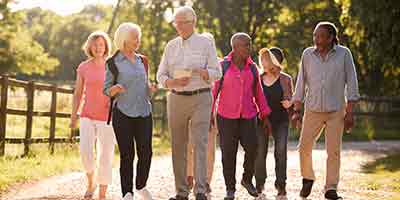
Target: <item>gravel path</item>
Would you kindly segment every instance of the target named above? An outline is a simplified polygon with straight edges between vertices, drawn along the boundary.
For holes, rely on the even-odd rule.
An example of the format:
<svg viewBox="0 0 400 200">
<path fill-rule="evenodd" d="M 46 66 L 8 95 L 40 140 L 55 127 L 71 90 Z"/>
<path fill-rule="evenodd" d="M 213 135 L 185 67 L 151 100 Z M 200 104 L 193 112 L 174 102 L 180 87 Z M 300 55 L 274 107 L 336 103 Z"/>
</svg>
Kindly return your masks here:
<svg viewBox="0 0 400 200">
<path fill-rule="evenodd" d="M 383 155 L 386 150 L 400 149 L 400 141 L 394 142 L 352 142 L 343 144 L 340 193 L 346 199 L 356 200 L 367 199 L 388 199 L 390 194 L 388 191 L 379 191 L 369 190 L 367 187 L 360 184 L 359 179 L 367 175 L 361 173 L 361 166 L 365 163 L 373 160 Z M 0 197 L 1 200 L 59 200 L 63 199 L 74 200 L 80 199 L 84 191 L 85 187 L 84 174 L 80 172 L 75 172 L 47 178 L 36 182 L 24 184 L 14 188 L 2 197 Z M 148 188 L 151 192 L 155 200 L 167 200 L 171 195 L 175 194 L 172 164 L 170 154 L 165 156 L 155 157 L 152 162 L 152 166 L 148 183 Z M 298 194 L 301 187 L 301 179 L 299 171 L 299 165 L 298 154 L 295 143 L 290 143 L 288 155 L 288 184 L 287 186 L 288 194 L 286 199 L 299 199 Z M 314 163 L 317 179 L 311 195 L 309 199 L 322 199 L 324 179 L 326 154 L 322 144 L 318 144 L 313 153 Z M 213 199 L 222 200 L 225 194 L 220 157 L 220 151 L 217 151 L 214 178 L 211 186 L 213 191 L 212 195 Z M 265 192 L 267 200 L 277 199 L 275 189 L 273 188 L 274 176 L 274 167 L 273 154 L 270 149 L 267 160 L 269 177 L 268 178 Z M 120 199 L 120 190 L 118 169 L 114 167 L 113 180 L 113 184 L 110 188 L 107 199 L 116 200 Z M 237 186 L 237 199 L 243 200 L 252 199 L 238 183 Z M 243 153 L 239 151 L 237 167 L 237 179 L 239 182 L 242 173 Z"/>
</svg>

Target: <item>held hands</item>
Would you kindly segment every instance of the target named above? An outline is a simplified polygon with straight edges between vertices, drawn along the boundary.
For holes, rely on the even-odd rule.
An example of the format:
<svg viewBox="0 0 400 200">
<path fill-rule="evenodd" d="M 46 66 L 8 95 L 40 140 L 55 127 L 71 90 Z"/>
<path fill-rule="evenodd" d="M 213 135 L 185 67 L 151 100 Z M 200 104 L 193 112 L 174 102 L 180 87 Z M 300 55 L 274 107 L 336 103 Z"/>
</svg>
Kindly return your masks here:
<svg viewBox="0 0 400 200">
<path fill-rule="evenodd" d="M 113 96 L 117 95 L 117 94 L 126 92 L 126 90 L 121 84 L 117 84 L 113 86 L 110 88 L 110 95 Z"/>
<path fill-rule="evenodd" d="M 282 101 L 281 102 L 282 106 L 286 109 L 288 109 L 292 106 L 292 102 L 291 102 L 288 100 L 284 100 Z"/>
</svg>

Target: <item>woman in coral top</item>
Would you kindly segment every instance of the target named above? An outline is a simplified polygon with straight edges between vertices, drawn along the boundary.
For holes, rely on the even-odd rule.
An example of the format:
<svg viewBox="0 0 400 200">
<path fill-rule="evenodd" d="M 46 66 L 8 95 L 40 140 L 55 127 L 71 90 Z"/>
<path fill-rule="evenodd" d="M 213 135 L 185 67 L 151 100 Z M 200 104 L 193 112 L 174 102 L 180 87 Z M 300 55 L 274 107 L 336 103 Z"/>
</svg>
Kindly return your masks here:
<svg viewBox="0 0 400 200">
<path fill-rule="evenodd" d="M 79 113 L 80 121 L 80 153 L 87 179 L 87 188 L 83 199 L 92 199 L 97 184 L 99 184 L 99 200 L 104 200 L 106 196 L 107 185 L 111 184 L 112 178 L 112 164 L 115 142 L 115 136 L 111 125 L 107 125 L 107 121 L 109 105 L 109 98 L 102 93 L 102 89 L 105 76 L 105 63 L 110 51 L 110 40 L 106 33 L 98 31 L 91 33 L 83 46 L 83 50 L 88 57 L 88 59 L 80 64 L 77 69 L 77 76 L 74 93 L 70 127 L 76 129 L 78 117 L 78 109 L 82 106 L 81 112 Z M 96 142 L 97 156 L 94 155 L 93 151 Z"/>
</svg>

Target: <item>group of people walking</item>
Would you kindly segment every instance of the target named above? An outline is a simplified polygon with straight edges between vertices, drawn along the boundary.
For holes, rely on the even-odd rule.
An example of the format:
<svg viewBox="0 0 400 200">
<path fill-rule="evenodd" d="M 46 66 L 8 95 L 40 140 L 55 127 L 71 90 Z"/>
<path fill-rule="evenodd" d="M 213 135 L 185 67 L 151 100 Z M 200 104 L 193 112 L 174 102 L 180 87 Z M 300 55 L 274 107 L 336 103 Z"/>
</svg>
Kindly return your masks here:
<svg viewBox="0 0 400 200">
<path fill-rule="evenodd" d="M 187 200 L 192 188 L 196 200 L 206 200 L 211 198 L 211 183 L 215 158 L 215 144 L 218 133 L 222 157 L 223 174 L 226 188 L 225 200 L 235 200 L 236 184 L 236 160 L 239 142 L 244 150 L 244 169 L 240 183 L 252 197 L 262 196 L 266 178 L 266 158 L 268 150 L 269 136 L 273 136 L 277 196 L 286 196 L 288 130 L 290 122 L 297 127 L 302 120 L 299 146 L 300 160 L 300 171 L 303 178 L 300 197 L 308 197 L 311 191 L 315 178 L 312 166 L 312 149 L 321 132 L 325 127 L 326 147 L 328 156 L 325 189 L 325 199 L 340 199 L 337 190 L 339 179 L 342 133 L 353 126 L 352 107 L 359 97 L 356 73 L 351 51 L 339 43 L 336 26 L 328 22 L 320 22 L 313 31 L 314 46 L 304 49 L 295 88 L 290 75 L 283 72 L 285 55 L 279 47 L 263 48 L 258 52 L 258 65 L 251 59 L 252 39 L 248 34 L 241 32 L 233 34 L 230 41 L 232 51 L 223 58 L 218 58 L 214 38 L 209 34 L 200 34 L 195 31 L 196 13 L 190 6 L 183 6 L 175 10 L 173 24 L 179 36 L 167 43 L 157 71 L 157 80 L 160 85 L 170 91 L 167 96 L 168 125 L 171 136 L 173 169 L 176 193 L 169 200 Z M 79 114 L 81 156 L 87 179 L 87 188 L 84 199 L 92 199 L 97 186 L 99 190 L 98 199 L 106 199 L 107 186 L 111 184 L 114 147 L 117 142 L 120 156 L 120 177 L 123 200 L 134 200 L 133 181 L 135 176 L 135 194 L 145 200 L 151 200 L 152 196 L 146 186 L 149 175 L 152 157 L 152 114 L 150 96 L 158 87 L 150 83 L 148 75 L 149 63 L 147 57 L 138 53 L 141 37 L 141 28 L 135 23 L 122 23 L 114 33 L 115 54 L 109 55 L 112 49 L 109 37 L 103 32 L 93 32 L 82 48 L 89 58 L 78 66 L 71 122 L 71 127 L 76 128 Z M 137 158 L 136 177 L 133 165 L 136 152 Z M 300 111 L 305 103 L 303 118 Z M 97 147 L 97 157 L 92 151 Z"/>
</svg>

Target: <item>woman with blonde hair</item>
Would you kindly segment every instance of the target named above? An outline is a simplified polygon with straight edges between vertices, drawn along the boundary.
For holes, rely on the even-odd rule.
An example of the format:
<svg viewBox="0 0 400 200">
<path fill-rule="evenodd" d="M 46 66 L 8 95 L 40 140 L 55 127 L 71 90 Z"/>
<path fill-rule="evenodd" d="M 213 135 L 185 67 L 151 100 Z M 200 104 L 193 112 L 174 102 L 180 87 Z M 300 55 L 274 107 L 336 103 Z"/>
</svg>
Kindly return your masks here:
<svg viewBox="0 0 400 200">
<path fill-rule="evenodd" d="M 70 126 L 72 128 L 76 128 L 78 119 L 78 111 L 82 104 L 82 109 L 79 114 L 80 120 L 80 153 L 83 165 L 87 178 L 87 189 L 84 195 L 84 199 L 92 199 L 97 184 L 99 184 L 99 200 L 104 200 L 106 197 L 107 186 L 112 183 L 112 164 L 114 152 L 115 138 L 112 127 L 106 124 L 109 102 L 109 98 L 101 93 L 105 75 L 105 63 L 111 49 L 110 40 L 106 33 L 101 31 L 97 31 L 90 34 L 82 49 L 89 58 L 80 64 L 77 69 L 77 79 L 76 79 Z M 96 145 L 97 151 L 97 156 L 94 155 L 93 150 Z M 96 166 L 96 157 L 98 160 L 98 166 Z"/>
<path fill-rule="evenodd" d="M 259 134 L 257 134 L 258 140 L 258 146 L 255 171 L 256 185 L 257 192 L 260 196 L 262 193 L 267 175 L 266 170 L 266 158 L 268 150 L 268 145 L 269 135 L 273 135 L 274 143 L 275 172 L 276 176 L 275 187 L 278 191 L 278 196 L 286 196 L 286 181 L 287 177 L 286 173 L 287 169 L 287 148 L 288 136 L 289 110 L 292 106 L 291 102 L 293 85 L 291 76 L 282 72 L 283 68 L 282 63 L 284 59 L 284 55 L 281 49 L 274 47 L 272 49 L 264 48 L 259 51 L 259 63 L 264 72 L 260 76 L 264 94 L 268 100 L 268 104 L 272 111 L 269 117 L 272 127 L 272 133 L 264 134 L 266 132 L 264 128 L 260 126 L 258 128 Z"/>
<path fill-rule="evenodd" d="M 120 175 L 122 196 L 124 200 L 134 200 L 133 187 L 133 168 L 135 153 L 135 145 L 138 158 L 136 170 L 136 193 L 144 200 L 152 200 L 152 197 L 146 186 L 149 174 L 152 156 L 152 114 L 150 98 L 150 92 L 155 92 L 155 86 L 150 84 L 148 76 L 148 61 L 146 57 L 138 53 L 138 49 L 140 45 L 141 33 L 140 27 L 136 24 L 127 22 L 121 24 L 117 29 L 114 36 L 114 40 L 117 50 L 111 58 L 107 60 L 106 69 L 106 77 L 103 89 L 104 94 L 115 99 L 112 111 L 112 125 L 114 129 L 120 153 Z"/>
</svg>

